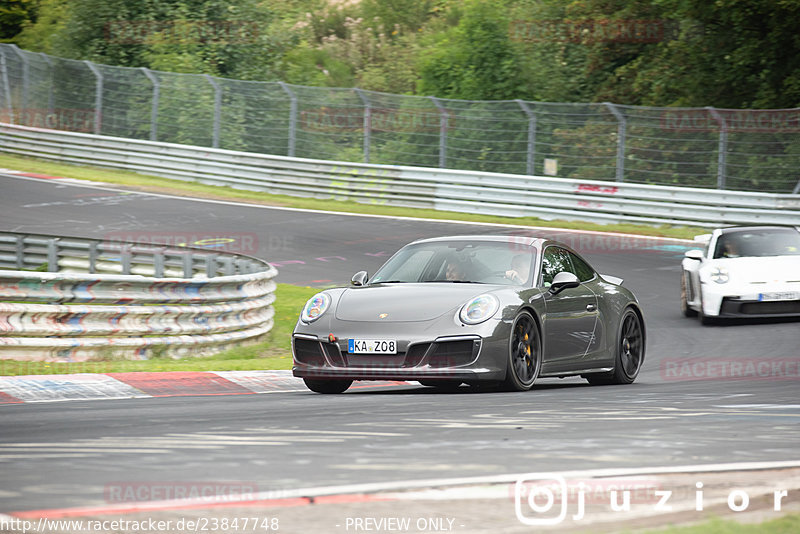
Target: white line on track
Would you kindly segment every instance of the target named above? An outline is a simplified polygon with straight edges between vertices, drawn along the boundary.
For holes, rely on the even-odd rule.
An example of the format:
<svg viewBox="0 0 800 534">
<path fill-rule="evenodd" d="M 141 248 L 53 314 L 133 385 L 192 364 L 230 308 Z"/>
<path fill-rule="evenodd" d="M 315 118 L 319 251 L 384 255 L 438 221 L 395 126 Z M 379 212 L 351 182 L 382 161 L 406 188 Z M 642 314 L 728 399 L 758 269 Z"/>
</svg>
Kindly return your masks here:
<svg viewBox="0 0 800 534">
<path fill-rule="evenodd" d="M 233 206 L 238 206 L 303 213 L 309 213 L 355 217 L 385 219 L 467 225 L 503 228 L 554 231 L 593 235 L 611 235 L 630 238 L 689 243 L 694 241 L 686 239 L 600 231 L 541 226 L 535 226 L 442 219 L 353 213 L 278 206 L 272 206 L 242 202 L 200 198 L 117 188 L 105 186 L 78 184 L 73 181 L 66 183 L 59 179 L 56 183 L 68 186 L 88 188 L 121 193 L 134 193 L 168 199 L 200 202 Z M 40 182 L 47 181 L 53 181 L 39 178 L 0 173 L 3 177 Z"/>
</svg>

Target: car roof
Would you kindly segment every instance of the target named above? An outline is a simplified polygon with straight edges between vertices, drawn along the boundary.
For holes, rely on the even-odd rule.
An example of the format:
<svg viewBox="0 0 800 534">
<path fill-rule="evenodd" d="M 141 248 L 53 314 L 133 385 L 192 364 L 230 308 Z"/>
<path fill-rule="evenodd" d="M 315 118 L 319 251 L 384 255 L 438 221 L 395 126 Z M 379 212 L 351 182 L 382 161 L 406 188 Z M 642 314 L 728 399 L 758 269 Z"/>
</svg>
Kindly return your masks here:
<svg viewBox="0 0 800 534">
<path fill-rule="evenodd" d="M 789 230 L 800 231 L 797 227 L 789 225 L 746 225 L 742 226 L 736 226 L 723 228 L 719 229 L 720 234 L 724 234 L 749 231 L 768 230 Z"/>
<path fill-rule="evenodd" d="M 507 243 L 512 243 L 516 245 L 521 245 L 532 246 L 539 245 L 547 240 L 545 238 L 513 235 L 451 235 L 432 238 L 427 238 L 414 241 L 413 243 L 446 242 L 449 241 L 487 241 Z"/>
</svg>

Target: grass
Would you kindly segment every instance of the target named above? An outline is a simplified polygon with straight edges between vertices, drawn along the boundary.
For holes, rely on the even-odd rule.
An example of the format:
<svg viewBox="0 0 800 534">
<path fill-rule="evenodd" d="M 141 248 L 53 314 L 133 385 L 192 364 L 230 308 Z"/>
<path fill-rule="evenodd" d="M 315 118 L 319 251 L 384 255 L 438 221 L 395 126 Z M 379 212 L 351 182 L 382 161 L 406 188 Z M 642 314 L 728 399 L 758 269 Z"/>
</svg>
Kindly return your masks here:
<svg viewBox="0 0 800 534">
<path fill-rule="evenodd" d="M 264 341 L 257 344 L 233 348 L 212 356 L 180 359 L 174 360 L 167 357 L 153 358 L 149 360 L 126 360 L 110 358 L 98 361 L 76 362 L 47 362 L 0 359 L 0 375 L 8 376 L 87 373 L 190 371 L 259 370 L 291 369 L 291 333 L 304 303 L 320 289 L 315 288 L 294 286 L 289 284 L 278 284 L 276 294 L 274 326 Z"/>
<path fill-rule="evenodd" d="M 800 532 L 800 514 L 790 514 L 776 519 L 761 523 L 739 523 L 735 521 L 715 519 L 695 525 L 644 531 L 648 534 L 794 534 Z"/>
<path fill-rule="evenodd" d="M 565 228 L 691 239 L 696 235 L 708 232 L 704 229 L 682 226 L 654 226 L 630 224 L 600 224 L 576 221 L 553 221 L 530 217 L 516 218 L 409 208 L 404 208 L 322 199 L 314 199 L 270 194 L 168 179 L 125 171 L 114 170 L 97 167 L 71 165 L 38 159 L 0 153 L 0 168 L 4 168 L 77 179 L 98 181 L 122 186 L 140 191 L 154 192 L 213 199 L 241 201 L 265 205 L 334 211 L 338 212 L 436 219 L 445 219 L 478 222 Z"/>
</svg>

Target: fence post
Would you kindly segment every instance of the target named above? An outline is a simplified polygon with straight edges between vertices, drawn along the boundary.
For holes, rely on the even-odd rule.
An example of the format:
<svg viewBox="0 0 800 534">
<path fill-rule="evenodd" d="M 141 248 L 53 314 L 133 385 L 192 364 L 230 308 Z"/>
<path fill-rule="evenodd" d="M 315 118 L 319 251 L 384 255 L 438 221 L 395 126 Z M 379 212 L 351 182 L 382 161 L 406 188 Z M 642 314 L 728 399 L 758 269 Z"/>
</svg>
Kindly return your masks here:
<svg viewBox="0 0 800 534">
<path fill-rule="evenodd" d="M 626 132 L 627 122 L 624 114 L 619 111 L 614 104 L 607 102 L 602 103 L 608 108 L 618 121 L 618 138 L 616 162 L 616 180 L 620 182 L 624 182 L 624 166 L 625 162 L 624 158 L 625 154 Z"/>
<path fill-rule="evenodd" d="M 6 62 L 6 58 L 3 46 L 0 46 L 0 74 L 2 77 L 3 89 L 5 93 L 5 102 L 8 113 L 8 119 L 11 124 L 15 124 L 14 117 L 14 112 L 11 99 L 11 95 Z"/>
<path fill-rule="evenodd" d="M 53 94 L 54 82 L 54 77 L 52 61 L 48 55 L 40 52 L 39 54 L 41 58 L 45 60 L 48 65 L 49 78 L 48 97 L 48 113 L 54 113 L 54 98 Z"/>
<path fill-rule="evenodd" d="M 29 61 L 26 55 L 15 44 L 11 44 L 10 46 L 14 52 L 18 55 L 22 62 L 23 74 L 23 83 L 22 106 L 23 113 L 19 115 L 24 116 L 28 109 L 29 83 Z"/>
<path fill-rule="evenodd" d="M 157 127 L 158 113 L 160 94 L 160 83 L 155 75 L 150 70 L 145 67 L 141 67 L 141 70 L 152 84 L 153 90 L 151 108 L 151 117 L 150 134 L 149 139 L 152 141 L 157 141 Z"/>
<path fill-rule="evenodd" d="M 446 111 L 437 98 L 432 96 L 430 98 L 437 108 L 440 114 L 440 125 L 439 160 L 439 168 L 446 168 L 447 133 L 448 119 Z"/>
<path fill-rule="evenodd" d="M 369 163 L 370 161 L 371 128 L 372 121 L 371 120 L 371 104 L 368 98 L 361 89 L 355 88 L 356 93 L 362 101 L 365 107 L 364 112 L 363 126 L 364 136 L 364 163 Z"/>
<path fill-rule="evenodd" d="M 95 98 L 95 115 L 94 134 L 98 136 L 101 132 L 102 100 L 103 84 L 103 78 L 102 74 L 96 66 L 88 60 L 84 60 L 84 62 L 96 77 Z"/>
<path fill-rule="evenodd" d="M 526 175 L 535 175 L 535 150 L 537 121 L 537 115 L 532 111 L 527 103 L 521 100 L 515 100 L 525 113 L 528 118 L 528 138 L 526 166 Z"/>
<path fill-rule="evenodd" d="M 222 96 L 222 91 L 220 86 L 216 80 L 210 75 L 206 74 L 205 76 L 214 89 L 215 93 L 213 126 L 212 137 L 212 148 L 219 148 L 221 112 Z"/>
<path fill-rule="evenodd" d="M 295 156 L 296 137 L 297 105 L 297 98 L 294 92 L 293 93 L 284 82 L 278 82 L 281 87 L 290 97 L 290 116 L 289 121 L 288 144 L 288 156 L 293 157 Z"/>
<path fill-rule="evenodd" d="M 712 116 L 718 123 L 720 127 L 718 150 L 717 189 L 726 189 L 726 176 L 728 131 L 725 119 L 715 108 L 709 106 L 705 108 L 710 112 Z"/>
</svg>

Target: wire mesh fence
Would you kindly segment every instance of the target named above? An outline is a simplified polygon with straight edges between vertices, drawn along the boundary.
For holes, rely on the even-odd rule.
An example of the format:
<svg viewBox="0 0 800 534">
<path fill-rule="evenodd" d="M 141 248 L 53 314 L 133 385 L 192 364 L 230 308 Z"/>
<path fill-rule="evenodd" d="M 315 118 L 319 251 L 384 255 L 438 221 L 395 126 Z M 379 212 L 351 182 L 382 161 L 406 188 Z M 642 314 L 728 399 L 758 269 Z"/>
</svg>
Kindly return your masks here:
<svg viewBox="0 0 800 534">
<path fill-rule="evenodd" d="M 404 165 L 666 185 L 784 193 L 800 193 L 800 109 L 776 110 L 731 110 L 711 108 L 666 108 L 629 106 L 606 103 L 548 103 L 524 101 L 470 101 L 380 93 L 353 88 L 306 87 L 276 82 L 257 82 L 102 65 L 20 50 L 15 45 L 0 44 L 0 121 L 22 125 L 269 154 L 344 161 Z"/>
</svg>

